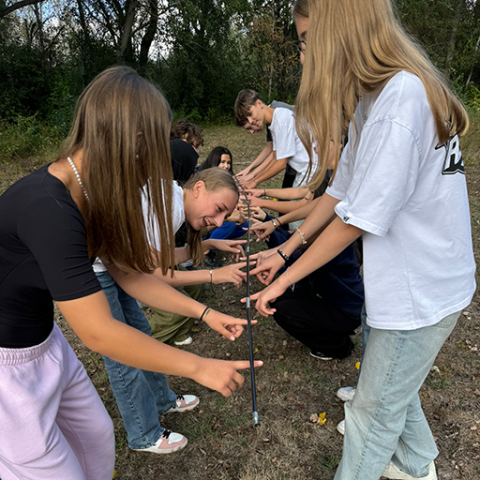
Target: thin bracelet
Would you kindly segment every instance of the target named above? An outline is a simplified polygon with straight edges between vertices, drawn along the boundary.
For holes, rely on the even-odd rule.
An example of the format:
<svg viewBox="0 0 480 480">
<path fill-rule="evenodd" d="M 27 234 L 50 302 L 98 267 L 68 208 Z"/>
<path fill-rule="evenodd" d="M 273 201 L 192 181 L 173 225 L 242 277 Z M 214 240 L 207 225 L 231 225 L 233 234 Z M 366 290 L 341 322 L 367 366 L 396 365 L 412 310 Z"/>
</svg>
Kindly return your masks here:
<svg viewBox="0 0 480 480">
<path fill-rule="evenodd" d="M 199 320 L 202 321 L 203 321 L 206 316 L 210 310 L 210 308 L 208 307 L 206 307 L 201 316 Z"/>
<path fill-rule="evenodd" d="M 286 255 L 283 251 L 284 250 L 278 249 L 277 251 L 280 256 L 281 256 L 285 263 L 289 260 L 289 256 Z"/>
<path fill-rule="evenodd" d="M 305 238 L 305 234 L 299 229 L 297 229 L 298 234 L 299 232 L 300 238 L 299 242 L 301 245 L 305 245 L 307 244 L 307 240 Z"/>
<path fill-rule="evenodd" d="M 263 196 L 266 196 L 266 190 L 264 187 L 264 191 Z"/>
<path fill-rule="evenodd" d="M 210 284 L 212 287 L 213 283 L 213 271 L 211 270 L 209 271 L 210 275 Z"/>
<path fill-rule="evenodd" d="M 279 226 L 280 226 L 284 225 L 282 224 L 279 217 L 277 217 L 276 220 L 278 222 Z"/>
</svg>

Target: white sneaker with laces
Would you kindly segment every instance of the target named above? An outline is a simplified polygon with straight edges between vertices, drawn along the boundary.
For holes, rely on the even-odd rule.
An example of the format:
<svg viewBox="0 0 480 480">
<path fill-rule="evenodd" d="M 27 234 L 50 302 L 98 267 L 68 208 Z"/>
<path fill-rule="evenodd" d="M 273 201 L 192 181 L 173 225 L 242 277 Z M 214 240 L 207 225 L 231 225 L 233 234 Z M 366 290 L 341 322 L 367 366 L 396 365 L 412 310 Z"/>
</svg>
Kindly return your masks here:
<svg viewBox="0 0 480 480">
<path fill-rule="evenodd" d="M 199 398 L 193 395 L 178 395 L 175 404 L 168 410 L 165 413 L 179 412 L 180 413 L 192 410 L 198 405 L 200 401 Z"/>
<path fill-rule="evenodd" d="M 388 479 L 393 480 L 438 480 L 437 476 L 434 462 L 432 461 L 429 466 L 429 472 L 427 476 L 421 477 L 414 477 L 402 471 L 401 471 L 391 460 L 383 472 L 382 476 Z"/>
<path fill-rule="evenodd" d="M 159 454 L 167 454 L 175 452 L 182 449 L 186 446 L 188 442 L 187 438 L 180 434 L 172 432 L 165 429 L 158 441 L 153 445 L 149 447 L 141 449 L 133 449 L 134 451 L 145 452 L 149 452 Z"/>
<path fill-rule="evenodd" d="M 345 402 L 350 401 L 353 399 L 356 392 L 356 388 L 355 387 L 347 386 L 348 387 L 343 387 L 338 390 L 336 394 L 336 396 Z"/>
<path fill-rule="evenodd" d="M 346 434 L 345 433 L 345 419 L 338 423 L 336 428 L 338 432 L 342 435 Z"/>
<path fill-rule="evenodd" d="M 182 346 L 189 345 L 193 342 L 193 338 L 190 336 L 185 339 L 186 340 L 180 341 L 174 341 L 174 345 L 178 346 Z"/>
</svg>

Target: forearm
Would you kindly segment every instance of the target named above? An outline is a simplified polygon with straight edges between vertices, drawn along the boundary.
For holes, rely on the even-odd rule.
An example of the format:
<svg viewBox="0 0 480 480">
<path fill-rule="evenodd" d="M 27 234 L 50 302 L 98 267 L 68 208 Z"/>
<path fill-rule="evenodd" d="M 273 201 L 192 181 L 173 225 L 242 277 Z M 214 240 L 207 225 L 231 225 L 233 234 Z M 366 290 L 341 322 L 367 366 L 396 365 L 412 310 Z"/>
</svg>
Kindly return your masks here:
<svg viewBox="0 0 480 480">
<path fill-rule="evenodd" d="M 177 288 L 189 285 L 197 285 L 205 283 L 211 283 L 212 278 L 209 270 L 205 270 L 181 271 L 175 270 L 172 278 L 170 269 L 165 276 L 162 273 L 161 269 L 156 269 L 154 273 L 155 276 L 172 287 Z M 212 275 L 213 277 L 213 270 Z"/>
<path fill-rule="evenodd" d="M 284 214 L 291 212 L 309 203 L 305 200 L 295 201 L 281 201 L 265 200 L 261 199 L 258 203 L 261 208 L 266 208 Z"/>
<path fill-rule="evenodd" d="M 293 200 L 302 199 L 311 191 L 305 187 L 300 187 L 296 188 L 274 189 L 264 188 L 264 196 L 267 196 L 283 200 Z"/>
<path fill-rule="evenodd" d="M 285 168 L 286 164 L 286 159 L 282 159 L 280 160 L 276 160 L 262 173 L 258 176 L 255 176 L 255 182 L 257 185 L 271 178 L 277 174 Z"/>
<path fill-rule="evenodd" d="M 314 209 L 320 200 L 322 198 L 318 196 L 318 198 L 290 212 L 283 215 L 279 218 L 282 224 L 287 224 L 296 221 L 305 219 Z"/>
<path fill-rule="evenodd" d="M 324 265 L 333 259 L 358 238 L 363 232 L 355 226 L 346 224 L 337 216 L 325 229 L 315 241 L 307 250 L 289 269 L 283 280 L 288 280 L 289 284 L 296 283 Z"/>
<path fill-rule="evenodd" d="M 205 308 L 204 305 L 181 293 L 154 275 L 129 273 L 125 274 L 116 267 L 110 264 L 107 268 L 111 275 L 124 291 L 136 299 L 152 307 L 192 318 L 200 318 Z"/>
<path fill-rule="evenodd" d="M 272 152 L 273 146 L 273 142 L 267 142 L 264 148 L 254 161 L 252 163 L 249 168 L 250 172 L 253 169 L 258 167 L 265 162 L 265 161 Z"/>
<path fill-rule="evenodd" d="M 311 211 L 305 218 L 305 220 L 301 226 L 301 231 L 305 240 L 309 239 L 311 237 L 318 231 L 320 231 L 326 227 L 335 216 L 334 207 L 340 201 L 326 194 L 325 194 L 320 197 Z M 291 255 L 298 247 L 302 239 L 297 230 L 284 245 L 285 245 L 284 251 L 287 255 Z M 306 209 L 315 202 L 311 202 L 302 208 Z M 291 215 L 296 212 L 292 212 L 287 215 Z M 283 217 L 279 220 L 283 223 Z"/>
<path fill-rule="evenodd" d="M 260 175 L 264 173 L 275 161 L 275 159 L 273 153 L 272 153 L 267 156 L 267 158 L 254 170 L 253 175 L 255 179 Z"/>
<path fill-rule="evenodd" d="M 108 301 L 102 291 L 87 297 L 68 302 L 58 302 L 59 308 L 76 333 L 87 347 L 118 362 L 143 370 L 193 378 L 202 361 L 200 357 L 168 346 L 123 323 L 117 321 L 112 317 Z"/>
</svg>

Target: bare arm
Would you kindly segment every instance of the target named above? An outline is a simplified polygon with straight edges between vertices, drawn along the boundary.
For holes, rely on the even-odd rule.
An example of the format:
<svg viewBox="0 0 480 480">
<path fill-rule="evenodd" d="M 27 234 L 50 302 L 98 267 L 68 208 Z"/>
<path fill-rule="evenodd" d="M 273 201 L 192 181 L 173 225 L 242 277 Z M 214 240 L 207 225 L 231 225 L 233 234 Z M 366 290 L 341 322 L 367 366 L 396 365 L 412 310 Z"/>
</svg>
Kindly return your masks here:
<svg viewBox="0 0 480 480">
<path fill-rule="evenodd" d="M 252 198 L 250 201 L 252 206 L 258 206 L 262 208 L 266 208 L 284 214 L 291 212 L 310 202 L 304 199 L 297 201 L 277 201 L 262 199 Z"/>
<path fill-rule="evenodd" d="M 306 187 L 294 187 L 290 188 L 286 188 L 274 189 L 269 188 L 251 189 L 247 190 L 247 193 L 255 197 L 266 196 L 283 200 L 295 200 L 302 199 L 309 196 L 313 196 L 312 192 Z"/>
<path fill-rule="evenodd" d="M 235 370 L 248 367 L 248 362 L 226 362 L 199 357 L 186 351 L 179 350 L 159 342 L 137 330 L 127 325 L 117 321 L 112 317 L 109 305 L 103 291 L 79 299 L 63 302 L 58 302 L 58 306 L 73 329 L 87 347 L 119 362 L 144 370 L 187 377 L 194 380 L 227 396 L 243 385 L 244 378 Z"/>
<path fill-rule="evenodd" d="M 273 152 L 273 157 L 274 155 L 275 160 L 266 170 L 259 175 L 255 176 L 254 180 L 255 186 L 271 178 L 277 174 L 285 168 L 288 160 L 284 159 L 276 160 L 275 152 Z"/>
<path fill-rule="evenodd" d="M 238 175 L 246 175 L 252 170 L 258 167 L 264 163 L 272 152 L 273 148 L 273 142 L 267 142 L 265 146 L 258 156 L 257 157 L 248 167 L 241 171 Z"/>
<path fill-rule="evenodd" d="M 256 307 L 261 314 L 266 316 L 275 312 L 275 309 L 267 307 L 268 302 L 274 300 L 284 293 L 287 288 L 321 267 L 341 253 L 344 249 L 359 237 L 363 232 L 355 226 L 344 223 L 340 218 L 336 217 L 325 229 L 304 254 L 283 274 L 271 285 L 259 293 L 252 296 L 251 300 L 257 300 Z M 311 231 L 310 226 L 307 226 L 310 233 Z"/>
</svg>

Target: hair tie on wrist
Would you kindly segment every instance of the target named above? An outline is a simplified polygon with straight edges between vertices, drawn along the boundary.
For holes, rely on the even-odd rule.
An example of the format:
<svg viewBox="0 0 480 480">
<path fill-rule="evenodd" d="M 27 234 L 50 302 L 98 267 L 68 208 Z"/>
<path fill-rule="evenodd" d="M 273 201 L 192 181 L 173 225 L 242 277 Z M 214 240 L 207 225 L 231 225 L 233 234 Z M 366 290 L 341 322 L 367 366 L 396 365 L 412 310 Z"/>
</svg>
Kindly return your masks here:
<svg viewBox="0 0 480 480">
<path fill-rule="evenodd" d="M 205 320 L 204 319 L 208 314 L 211 309 L 208 307 L 206 307 L 201 316 L 199 320 L 201 321 Z"/>
</svg>

